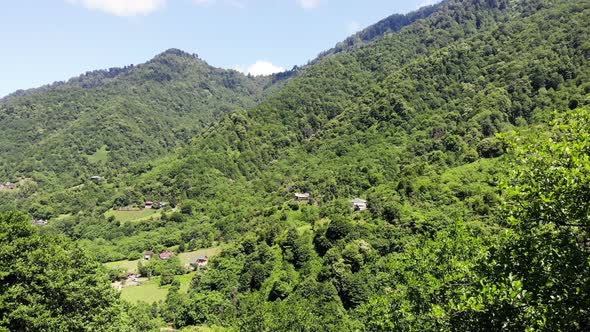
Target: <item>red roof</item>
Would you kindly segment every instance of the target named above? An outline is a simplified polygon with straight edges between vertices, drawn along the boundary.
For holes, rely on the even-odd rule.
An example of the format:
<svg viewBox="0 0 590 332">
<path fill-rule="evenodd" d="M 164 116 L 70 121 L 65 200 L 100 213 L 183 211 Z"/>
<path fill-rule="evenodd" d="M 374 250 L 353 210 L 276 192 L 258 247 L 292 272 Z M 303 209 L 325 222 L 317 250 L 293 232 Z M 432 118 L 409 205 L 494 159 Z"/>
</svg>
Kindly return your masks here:
<svg viewBox="0 0 590 332">
<path fill-rule="evenodd" d="M 146 200 L 145 205 L 153 205 L 153 202 L 151 201 L 147 201 Z"/>
<path fill-rule="evenodd" d="M 172 252 L 165 251 L 167 252 L 164 252 L 160 253 L 159 257 L 161 258 L 159 259 L 165 260 L 170 258 L 174 255 L 173 254 Z"/>
</svg>

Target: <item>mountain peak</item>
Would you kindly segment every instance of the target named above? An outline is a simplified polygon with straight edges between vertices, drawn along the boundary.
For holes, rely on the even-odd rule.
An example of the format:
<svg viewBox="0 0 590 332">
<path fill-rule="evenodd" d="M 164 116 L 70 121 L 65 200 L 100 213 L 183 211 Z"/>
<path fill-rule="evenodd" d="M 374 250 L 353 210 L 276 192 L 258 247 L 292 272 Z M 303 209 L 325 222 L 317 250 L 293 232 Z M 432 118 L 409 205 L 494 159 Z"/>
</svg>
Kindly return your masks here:
<svg viewBox="0 0 590 332">
<path fill-rule="evenodd" d="M 176 48 L 170 48 L 159 54 L 154 57 L 156 58 L 170 56 L 187 57 L 196 59 L 200 59 L 199 58 L 198 54 L 192 54 Z"/>
</svg>

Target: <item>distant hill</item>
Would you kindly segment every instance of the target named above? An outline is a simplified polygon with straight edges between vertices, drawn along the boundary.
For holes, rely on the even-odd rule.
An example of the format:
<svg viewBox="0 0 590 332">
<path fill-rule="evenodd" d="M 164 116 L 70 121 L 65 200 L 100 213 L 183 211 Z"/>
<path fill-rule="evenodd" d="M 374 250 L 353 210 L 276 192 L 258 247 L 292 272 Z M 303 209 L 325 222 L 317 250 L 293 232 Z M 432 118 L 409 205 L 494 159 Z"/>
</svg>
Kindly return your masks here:
<svg viewBox="0 0 590 332">
<path fill-rule="evenodd" d="M 60 176 L 60 181 L 128 166 L 137 161 L 153 159 L 171 151 L 177 146 L 186 142 L 221 116 L 237 109 L 249 108 L 255 105 L 271 82 L 271 78 L 246 76 L 236 71 L 215 68 L 193 55 L 172 48 L 141 65 L 90 72 L 65 82 L 57 83 L 37 89 L 18 92 L 4 99 L 0 104 L 0 178 L 15 178 L 24 174 L 41 176 L 53 173 Z"/>
<path fill-rule="evenodd" d="M 501 172 L 495 160 L 507 151 L 495 135 L 544 123 L 554 109 L 566 110 L 582 105 L 587 89 L 583 83 L 590 74 L 587 69 L 588 44 L 578 38 L 585 28 L 575 13 L 586 9 L 583 4 L 518 1 L 473 1 L 445 1 L 439 11 L 359 49 L 330 56 L 307 68 L 263 99 L 257 106 L 223 115 L 218 122 L 194 137 L 189 145 L 159 159 L 136 163 L 127 172 L 113 173 L 110 180 L 116 187 L 92 186 L 38 196 L 37 200 L 54 201 L 49 214 L 76 213 L 80 206 L 103 212 L 113 207 L 150 200 L 182 202 L 211 219 L 227 240 L 266 220 L 260 216 L 274 211 L 295 192 L 310 192 L 318 205 L 329 206 L 354 197 L 370 198 L 374 218 L 395 219 L 415 229 L 434 230 L 457 218 L 476 220 L 488 217 L 497 201 L 497 174 Z M 464 177 L 478 185 L 454 178 L 460 173 L 480 166 L 482 174 Z M 438 182 L 450 177 L 455 179 L 443 185 Z M 572 20 L 555 20 L 567 16 Z"/>
</svg>

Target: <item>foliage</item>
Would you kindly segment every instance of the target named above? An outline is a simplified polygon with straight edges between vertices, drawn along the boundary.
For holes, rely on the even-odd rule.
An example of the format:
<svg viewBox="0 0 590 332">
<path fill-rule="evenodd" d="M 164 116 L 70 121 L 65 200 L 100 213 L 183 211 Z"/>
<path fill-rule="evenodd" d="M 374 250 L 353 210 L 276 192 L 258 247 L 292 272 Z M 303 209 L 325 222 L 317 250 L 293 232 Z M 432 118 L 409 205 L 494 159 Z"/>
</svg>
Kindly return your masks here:
<svg viewBox="0 0 590 332">
<path fill-rule="evenodd" d="M 0 214 L 0 295 L 0 327 L 14 331 L 37 331 L 41 330 L 54 331 L 72 330 L 79 331 L 119 331 L 125 329 L 126 324 L 116 292 L 110 287 L 108 276 L 99 265 L 74 244 L 64 239 L 41 235 L 24 215 L 14 213 Z"/>
<path fill-rule="evenodd" d="M 173 275 L 182 273 L 181 264 L 155 260 L 141 267 L 145 274 L 159 274 L 170 290 L 151 313 L 127 309 L 134 325 L 161 319 L 177 328 L 206 325 L 233 330 L 279 331 L 306 330 L 346 331 L 435 330 L 588 330 L 588 218 L 588 110 L 590 45 L 588 38 L 590 3 L 581 0 L 448 1 L 407 16 L 395 16 L 359 34 L 361 40 L 319 57 L 313 64 L 295 72 L 283 85 L 270 87 L 259 104 L 237 97 L 236 106 L 221 113 L 208 129 L 186 132 L 191 142 L 160 158 L 141 160 L 131 150 L 128 161 L 93 167 L 111 167 L 107 182 L 82 182 L 78 185 L 49 188 L 45 185 L 13 196 L 0 196 L 2 206 L 18 206 L 34 216 L 52 217 L 42 236 L 64 233 L 104 261 L 136 257 L 146 250 L 207 248 L 223 242 L 223 251 L 195 273 L 186 294 Z M 195 58 L 170 51 L 124 77 L 133 78 L 137 89 L 145 85 L 175 111 L 184 92 L 170 89 L 195 78 Z M 104 216 L 112 207 L 142 204 L 144 199 L 171 202 L 158 219 L 124 222 Z M 255 84 L 251 95 L 258 94 L 266 81 L 225 74 L 224 87 L 238 89 Z M 106 143 L 109 159 L 117 149 L 109 143 L 97 142 L 82 155 L 93 155 Z M 31 98 L 55 98 L 55 91 L 10 98 L 8 104 Z M 357 197 L 368 200 L 368 211 L 354 211 L 349 201 Z M 292 198 L 295 192 L 310 192 L 310 200 L 303 203 Z M 550 129 L 546 124 L 556 108 L 562 111 Z M 117 83 L 97 83 L 98 91 Z M 153 157 L 171 149 L 145 153 Z M 189 114 L 181 121 L 196 120 Z"/>
<path fill-rule="evenodd" d="M 475 329 L 484 322 L 491 327 L 525 330 L 585 330 L 589 328 L 588 311 L 590 296 L 588 286 L 590 282 L 590 264 L 588 248 L 588 205 L 585 199 L 588 195 L 589 182 L 588 173 L 590 144 L 588 126 L 590 119 L 588 108 L 557 115 L 546 135 L 538 137 L 527 137 L 511 142 L 514 153 L 514 170 L 509 189 L 509 205 L 506 218 L 510 231 L 505 239 L 490 254 L 489 259 L 482 263 L 481 286 L 466 295 L 454 309 L 456 313 L 453 324 L 456 329 Z"/>
</svg>

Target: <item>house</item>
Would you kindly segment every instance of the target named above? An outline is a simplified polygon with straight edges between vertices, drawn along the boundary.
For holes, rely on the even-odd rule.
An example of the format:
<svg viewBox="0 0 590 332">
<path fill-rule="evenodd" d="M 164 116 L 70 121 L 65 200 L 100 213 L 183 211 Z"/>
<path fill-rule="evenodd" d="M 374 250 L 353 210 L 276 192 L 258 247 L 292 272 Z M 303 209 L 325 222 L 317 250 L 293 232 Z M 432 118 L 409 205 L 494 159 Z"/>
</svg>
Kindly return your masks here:
<svg viewBox="0 0 590 332">
<path fill-rule="evenodd" d="M 153 205 L 153 208 L 160 209 L 161 209 L 168 205 L 168 203 L 164 202 L 160 202 L 158 203 Z"/>
<path fill-rule="evenodd" d="M 190 261 L 190 265 L 194 267 L 202 266 L 206 266 L 208 263 L 208 256 L 203 255 L 199 255 Z"/>
<path fill-rule="evenodd" d="M 154 252 L 152 251 L 148 251 L 144 252 L 144 259 L 146 260 L 150 260 L 154 254 Z"/>
<path fill-rule="evenodd" d="M 32 219 L 32 224 L 35 225 L 47 225 L 48 223 L 48 221 L 43 219 L 34 219 L 33 221 Z"/>
<path fill-rule="evenodd" d="M 7 182 L 5 183 L 0 183 L 0 189 L 6 189 L 11 190 L 16 189 L 16 185 L 15 183 Z"/>
<path fill-rule="evenodd" d="M 90 176 L 90 180 L 97 181 L 101 181 L 103 178 L 100 176 L 96 175 L 91 177 Z"/>
<path fill-rule="evenodd" d="M 166 251 L 164 252 L 163 252 L 159 254 L 159 258 L 162 260 L 166 260 L 172 258 L 174 254 L 172 252 Z"/>
<path fill-rule="evenodd" d="M 145 209 L 151 209 L 154 205 L 155 204 L 151 201 L 146 201 L 145 204 Z"/>
<path fill-rule="evenodd" d="M 367 210 L 367 201 L 359 198 L 356 198 L 350 201 L 353 206 L 354 211 L 362 211 Z"/>
<path fill-rule="evenodd" d="M 299 201 L 308 201 L 310 197 L 310 194 L 308 193 L 295 193 L 294 195 L 296 200 Z"/>
</svg>

